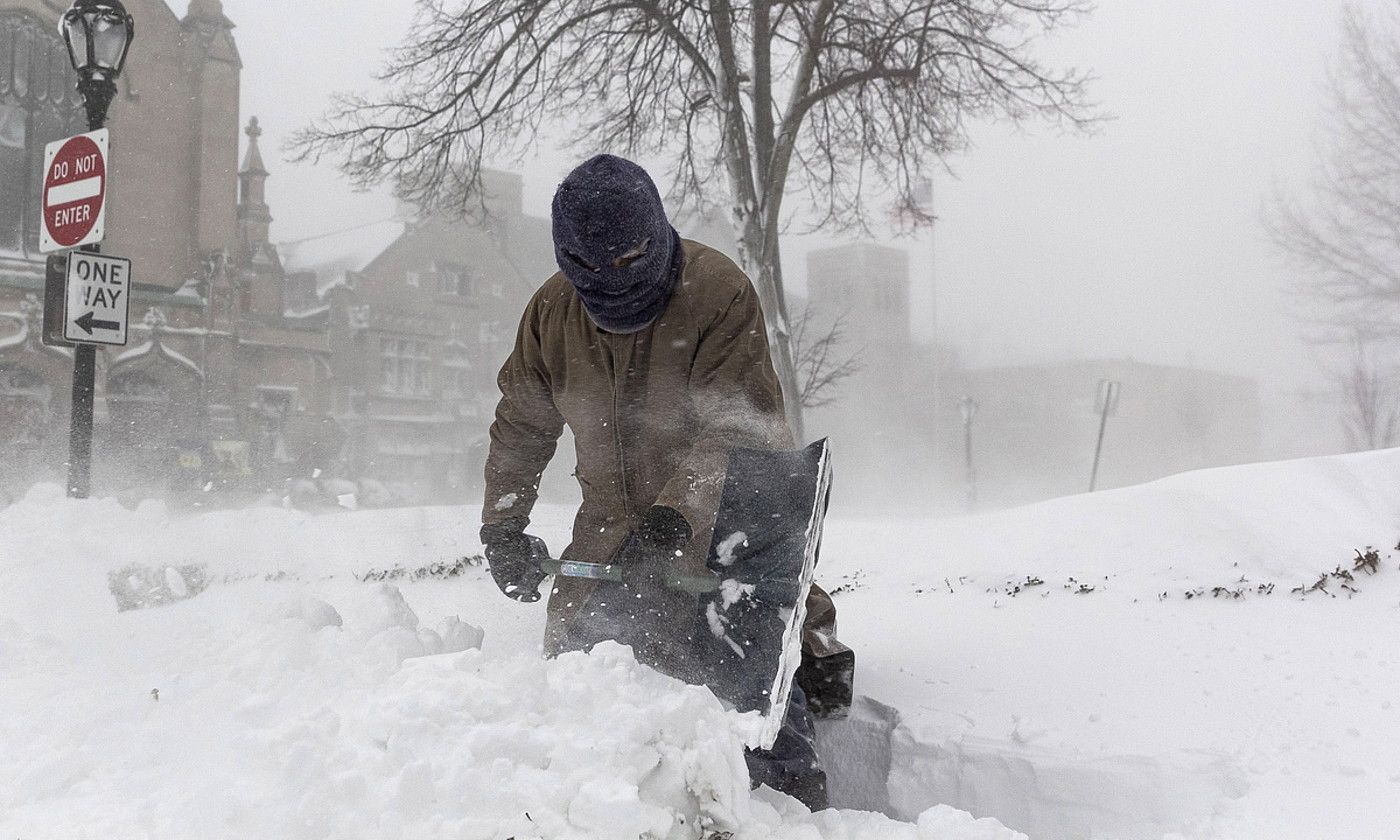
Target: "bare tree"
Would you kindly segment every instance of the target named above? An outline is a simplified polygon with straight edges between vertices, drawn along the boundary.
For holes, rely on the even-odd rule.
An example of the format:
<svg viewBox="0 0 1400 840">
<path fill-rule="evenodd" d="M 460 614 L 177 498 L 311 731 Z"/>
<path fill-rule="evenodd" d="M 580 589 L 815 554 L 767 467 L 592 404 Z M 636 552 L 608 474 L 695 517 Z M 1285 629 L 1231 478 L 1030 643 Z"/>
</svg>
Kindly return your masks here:
<svg viewBox="0 0 1400 840">
<path fill-rule="evenodd" d="M 779 375 L 788 394 L 799 394 L 780 260 L 778 235 L 792 218 L 783 211 L 790 192 L 805 191 L 812 206 L 803 210 L 818 227 L 865 228 L 874 217 L 872 202 L 887 196 L 919 217 L 912 190 L 916 175 L 965 143 L 967 123 L 973 119 L 1046 117 L 1078 127 L 1090 122 L 1082 72 L 1048 69 L 1031 54 L 1035 38 L 1087 12 L 1086 0 L 420 0 L 415 25 L 382 74 L 382 97 L 343 96 L 323 120 L 299 134 L 292 144 L 302 159 L 331 155 L 360 186 L 390 180 L 404 197 L 425 205 L 464 208 L 479 189 L 482 158 L 522 157 L 547 130 L 559 130 L 574 146 L 669 162 L 671 199 L 699 206 L 714 198 L 713 185 L 726 184 L 743 266 L 756 283 L 767 319 Z M 789 421 L 801 435 L 801 400 L 789 399 Z"/>
<path fill-rule="evenodd" d="M 1318 305 L 1307 317 L 1321 327 L 1317 343 L 1346 346 L 1343 363 L 1327 366 L 1341 404 L 1340 413 L 1349 447 L 1360 450 L 1394 446 L 1400 417 L 1400 367 L 1377 360 L 1400 335 L 1400 0 L 1391 0 L 1389 12 L 1378 18 L 1349 5 L 1342 14 L 1342 54 L 1328 73 L 1325 133 L 1308 201 L 1278 193 L 1266 209 L 1265 223 L 1273 239 L 1302 269 L 1293 287 L 1301 301 Z"/>
<path fill-rule="evenodd" d="M 846 340 L 845 317 L 838 317 L 824 333 L 817 325 L 818 312 L 808 302 L 793 322 L 791 339 L 798 382 L 799 403 L 805 410 L 829 405 L 839 399 L 838 388 L 841 382 L 863 370 L 859 351 L 843 352 L 842 347 Z"/>
<path fill-rule="evenodd" d="M 1384 351 L 1385 339 L 1357 330 L 1350 339 L 1345 365 L 1334 372 L 1333 377 L 1343 399 L 1343 424 L 1350 449 L 1360 451 L 1391 447 L 1397 443 L 1397 433 L 1400 429 L 1400 384 L 1397 380 L 1397 367 L 1393 362 L 1386 364 L 1376 358 Z"/>
<path fill-rule="evenodd" d="M 1295 260 L 1302 272 L 1294 287 L 1302 300 L 1321 304 L 1319 318 L 1336 340 L 1346 340 L 1358 324 L 1368 331 L 1379 323 L 1400 329 L 1400 179 L 1400 2 L 1392 0 L 1389 14 L 1379 20 L 1351 6 L 1343 12 L 1343 49 L 1339 60 L 1329 72 L 1326 104 L 1327 128 L 1308 202 L 1280 193 L 1267 206 L 1264 220 L 1274 241 Z"/>
</svg>

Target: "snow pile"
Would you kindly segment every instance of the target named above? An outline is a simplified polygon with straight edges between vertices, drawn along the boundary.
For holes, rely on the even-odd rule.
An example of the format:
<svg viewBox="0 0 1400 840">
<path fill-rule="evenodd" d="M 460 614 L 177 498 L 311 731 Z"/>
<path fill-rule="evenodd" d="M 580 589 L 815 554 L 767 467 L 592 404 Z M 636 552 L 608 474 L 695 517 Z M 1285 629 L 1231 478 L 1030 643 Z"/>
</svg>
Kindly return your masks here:
<svg viewBox="0 0 1400 840">
<path fill-rule="evenodd" d="M 1400 488 L 1396 479 L 1400 449 L 1341 456 L 1256 464 L 1187 473 L 1134 487 L 1052 500 L 1025 507 L 964 518 L 916 523 L 906 532 L 924 563 L 916 570 L 907 561 L 880 565 L 893 575 L 910 575 L 917 586 L 940 586 L 951 572 L 976 571 L 983 585 L 1038 574 L 1057 589 L 1071 576 L 1103 590 L 1103 582 L 1129 585 L 1146 595 L 1162 583 L 1213 586 L 1247 575 L 1251 581 L 1305 582 L 1364 546 L 1389 547 L 1400 534 Z M 829 542 L 842 554 L 870 545 L 890 523 L 870 523 L 869 528 L 828 528 Z"/>
<path fill-rule="evenodd" d="M 839 520 L 828 523 L 821 578 L 836 593 L 842 636 L 859 654 L 856 689 L 888 706 L 830 740 L 828 770 L 837 770 L 837 801 L 853 806 L 852 790 L 871 806 L 907 819 L 936 801 L 996 819 L 1039 840 L 1202 838 L 1391 838 L 1400 794 L 1400 658 L 1388 633 L 1400 609 L 1400 449 L 1188 473 L 1138 487 L 1061 499 L 1012 510 L 944 520 Z M 841 766 L 853 745 L 884 761 L 880 775 Z M 1373 546 L 1374 568 L 1357 562 Z"/>
<path fill-rule="evenodd" d="M 457 579 L 363 584 L 346 570 L 443 560 L 460 550 L 455 545 L 367 555 L 364 548 L 423 512 L 306 517 L 274 509 L 176 518 L 159 504 L 128 511 L 108 501 L 71 502 L 49 487 L 0 514 L 0 836 L 22 838 L 417 838 L 657 838 L 899 838 L 903 840 L 1006 840 L 1019 836 L 995 823 L 939 806 L 904 824 L 876 814 L 831 811 L 816 815 L 773 791 L 750 792 L 742 751 L 754 717 L 726 711 L 710 692 L 672 680 L 637 664 L 628 649 L 613 645 L 548 661 L 539 656 L 537 623 L 520 629 L 513 617 L 539 613 L 505 600 L 479 570 Z M 209 561 L 218 569 L 208 589 L 187 600 L 151 609 L 116 612 L 105 575 L 144 556 L 154 563 Z M 314 542 L 307 530 L 326 537 L 333 561 L 304 555 Z M 280 563 L 269 567 L 271 542 L 281 542 Z M 463 612 L 486 631 L 454 615 L 475 601 L 484 607 Z M 440 517 L 458 521 L 469 514 L 444 508 Z"/>
<path fill-rule="evenodd" d="M 704 831 L 741 840 L 844 838 L 1010 838 L 1006 825 L 1042 840 L 1391 838 L 1400 783 L 1400 662 L 1392 635 L 1400 599 L 1400 449 L 1369 454 L 1211 471 L 1003 512 L 946 520 L 850 520 L 833 510 L 818 576 L 836 596 L 843 639 L 858 651 L 857 691 L 872 698 L 825 743 L 835 802 L 890 814 L 829 811 L 815 815 L 772 791 L 748 792 L 740 751 L 752 721 L 722 710 L 712 696 L 639 668 L 622 648 L 544 662 L 538 652 L 545 608 L 502 598 L 483 567 L 460 561 L 478 554 L 479 508 L 447 507 L 313 514 L 272 508 L 178 516 L 156 502 L 129 511 L 110 501 L 70 502 L 57 487 L 41 488 L 0 513 L 0 837 L 149 838 L 702 838 Z M 118 614 L 106 574 L 131 564 L 209 567 L 209 587 L 187 602 Z M 541 507 L 534 527 L 556 550 L 566 544 L 572 510 Z M 363 572 L 441 565 L 454 575 L 367 584 Z M 1376 546 L 1376 568 L 1353 568 L 1356 550 Z"/>
</svg>

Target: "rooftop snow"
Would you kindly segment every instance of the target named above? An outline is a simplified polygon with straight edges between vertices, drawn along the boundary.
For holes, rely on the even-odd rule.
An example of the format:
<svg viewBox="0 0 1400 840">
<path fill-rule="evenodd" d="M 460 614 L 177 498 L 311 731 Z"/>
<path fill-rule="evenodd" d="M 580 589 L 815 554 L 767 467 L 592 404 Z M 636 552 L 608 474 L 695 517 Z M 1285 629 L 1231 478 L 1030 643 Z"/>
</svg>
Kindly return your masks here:
<svg viewBox="0 0 1400 840">
<path fill-rule="evenodd" d="M 151 353 L 157 345 L 152 339 L 122 352 L 111 362 L 113 366 L 132 361 Z M 161 343 L 158 348 L 161 354 L 172 361 L 202 376 L 203 372 L 199 366 L 187 357 Z"/>
<path fill-rule="evenodd" d="M 347 272 L 361 272 L 405 233 L 405 225 L 401 219 L 388 219 L 296 242 L 282 243 L 277 245 L 286 273 L 311 272 L 316 274 L 318 290 L 322 290 L 343 280 Z"/>
</svg>

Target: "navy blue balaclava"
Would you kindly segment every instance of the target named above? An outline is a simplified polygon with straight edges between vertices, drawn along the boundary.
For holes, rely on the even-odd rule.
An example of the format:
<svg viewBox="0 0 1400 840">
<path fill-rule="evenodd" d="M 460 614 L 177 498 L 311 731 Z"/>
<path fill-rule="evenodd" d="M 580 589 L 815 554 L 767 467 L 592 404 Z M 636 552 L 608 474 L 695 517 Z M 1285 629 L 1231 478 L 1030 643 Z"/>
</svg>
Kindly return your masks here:
<svg viewBox="0 0 1400 840">
<path fill-rule="evenodd" d="M 665 308 L 674 289 L 682 258 L 680 239 L 668 220 L 657 188 L 642 166 L 612 155 L 602 154 L 587 160 L 572 171 L 559 186 L 552 201 L 552 226 L 556 260 L 563 274 L 571 281 L 592 320 L 604 330 L 621 333 L 637 332 L 649 325 Z"/>
</svg>

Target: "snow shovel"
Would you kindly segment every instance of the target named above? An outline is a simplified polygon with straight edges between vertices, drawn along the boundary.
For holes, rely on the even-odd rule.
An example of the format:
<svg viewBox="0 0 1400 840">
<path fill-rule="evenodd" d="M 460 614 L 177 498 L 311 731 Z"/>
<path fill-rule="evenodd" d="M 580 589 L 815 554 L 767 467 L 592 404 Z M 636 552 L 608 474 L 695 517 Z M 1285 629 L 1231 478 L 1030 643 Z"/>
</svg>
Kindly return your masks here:
<svg viewBox="0 0 1400 840">
<path fill-rule="evenodd" d="M 764 720 L 759 746 L 770 750 L 784 722 L 796 670 L 800 666 L 807 599 L 815 574 L 832 479 L 829 442 L 823 439 L 799 451 L 732 450 L 707 564 L 724 579 L 719 596 L 707 605 L 708 647 L 713 655 L 701 657 L 710 670 L 705 684 L 739 711 L 760 711 Z"/>
<path fill-rule="evenodd" d="M 758 711 L 764 720 L 759 739 L 761 748 L 771 749 L 784 720 L 795 673 L 800 664 L 807 595 L 813 581 L 831 483 L 829 443 L 824 439 L 798 451 L 731 450 L 707 564 L 715 575 L 672 579 L 670 588 L 699 595 L 704 605 L 704 626 L 696 636 L 696 678 L 740 712 Z M 538 559 L 542 570 L 550 574 L 621 583 L 623 571 L 619 565 L 553 559 L 541 554 Z"/>
</svg>

